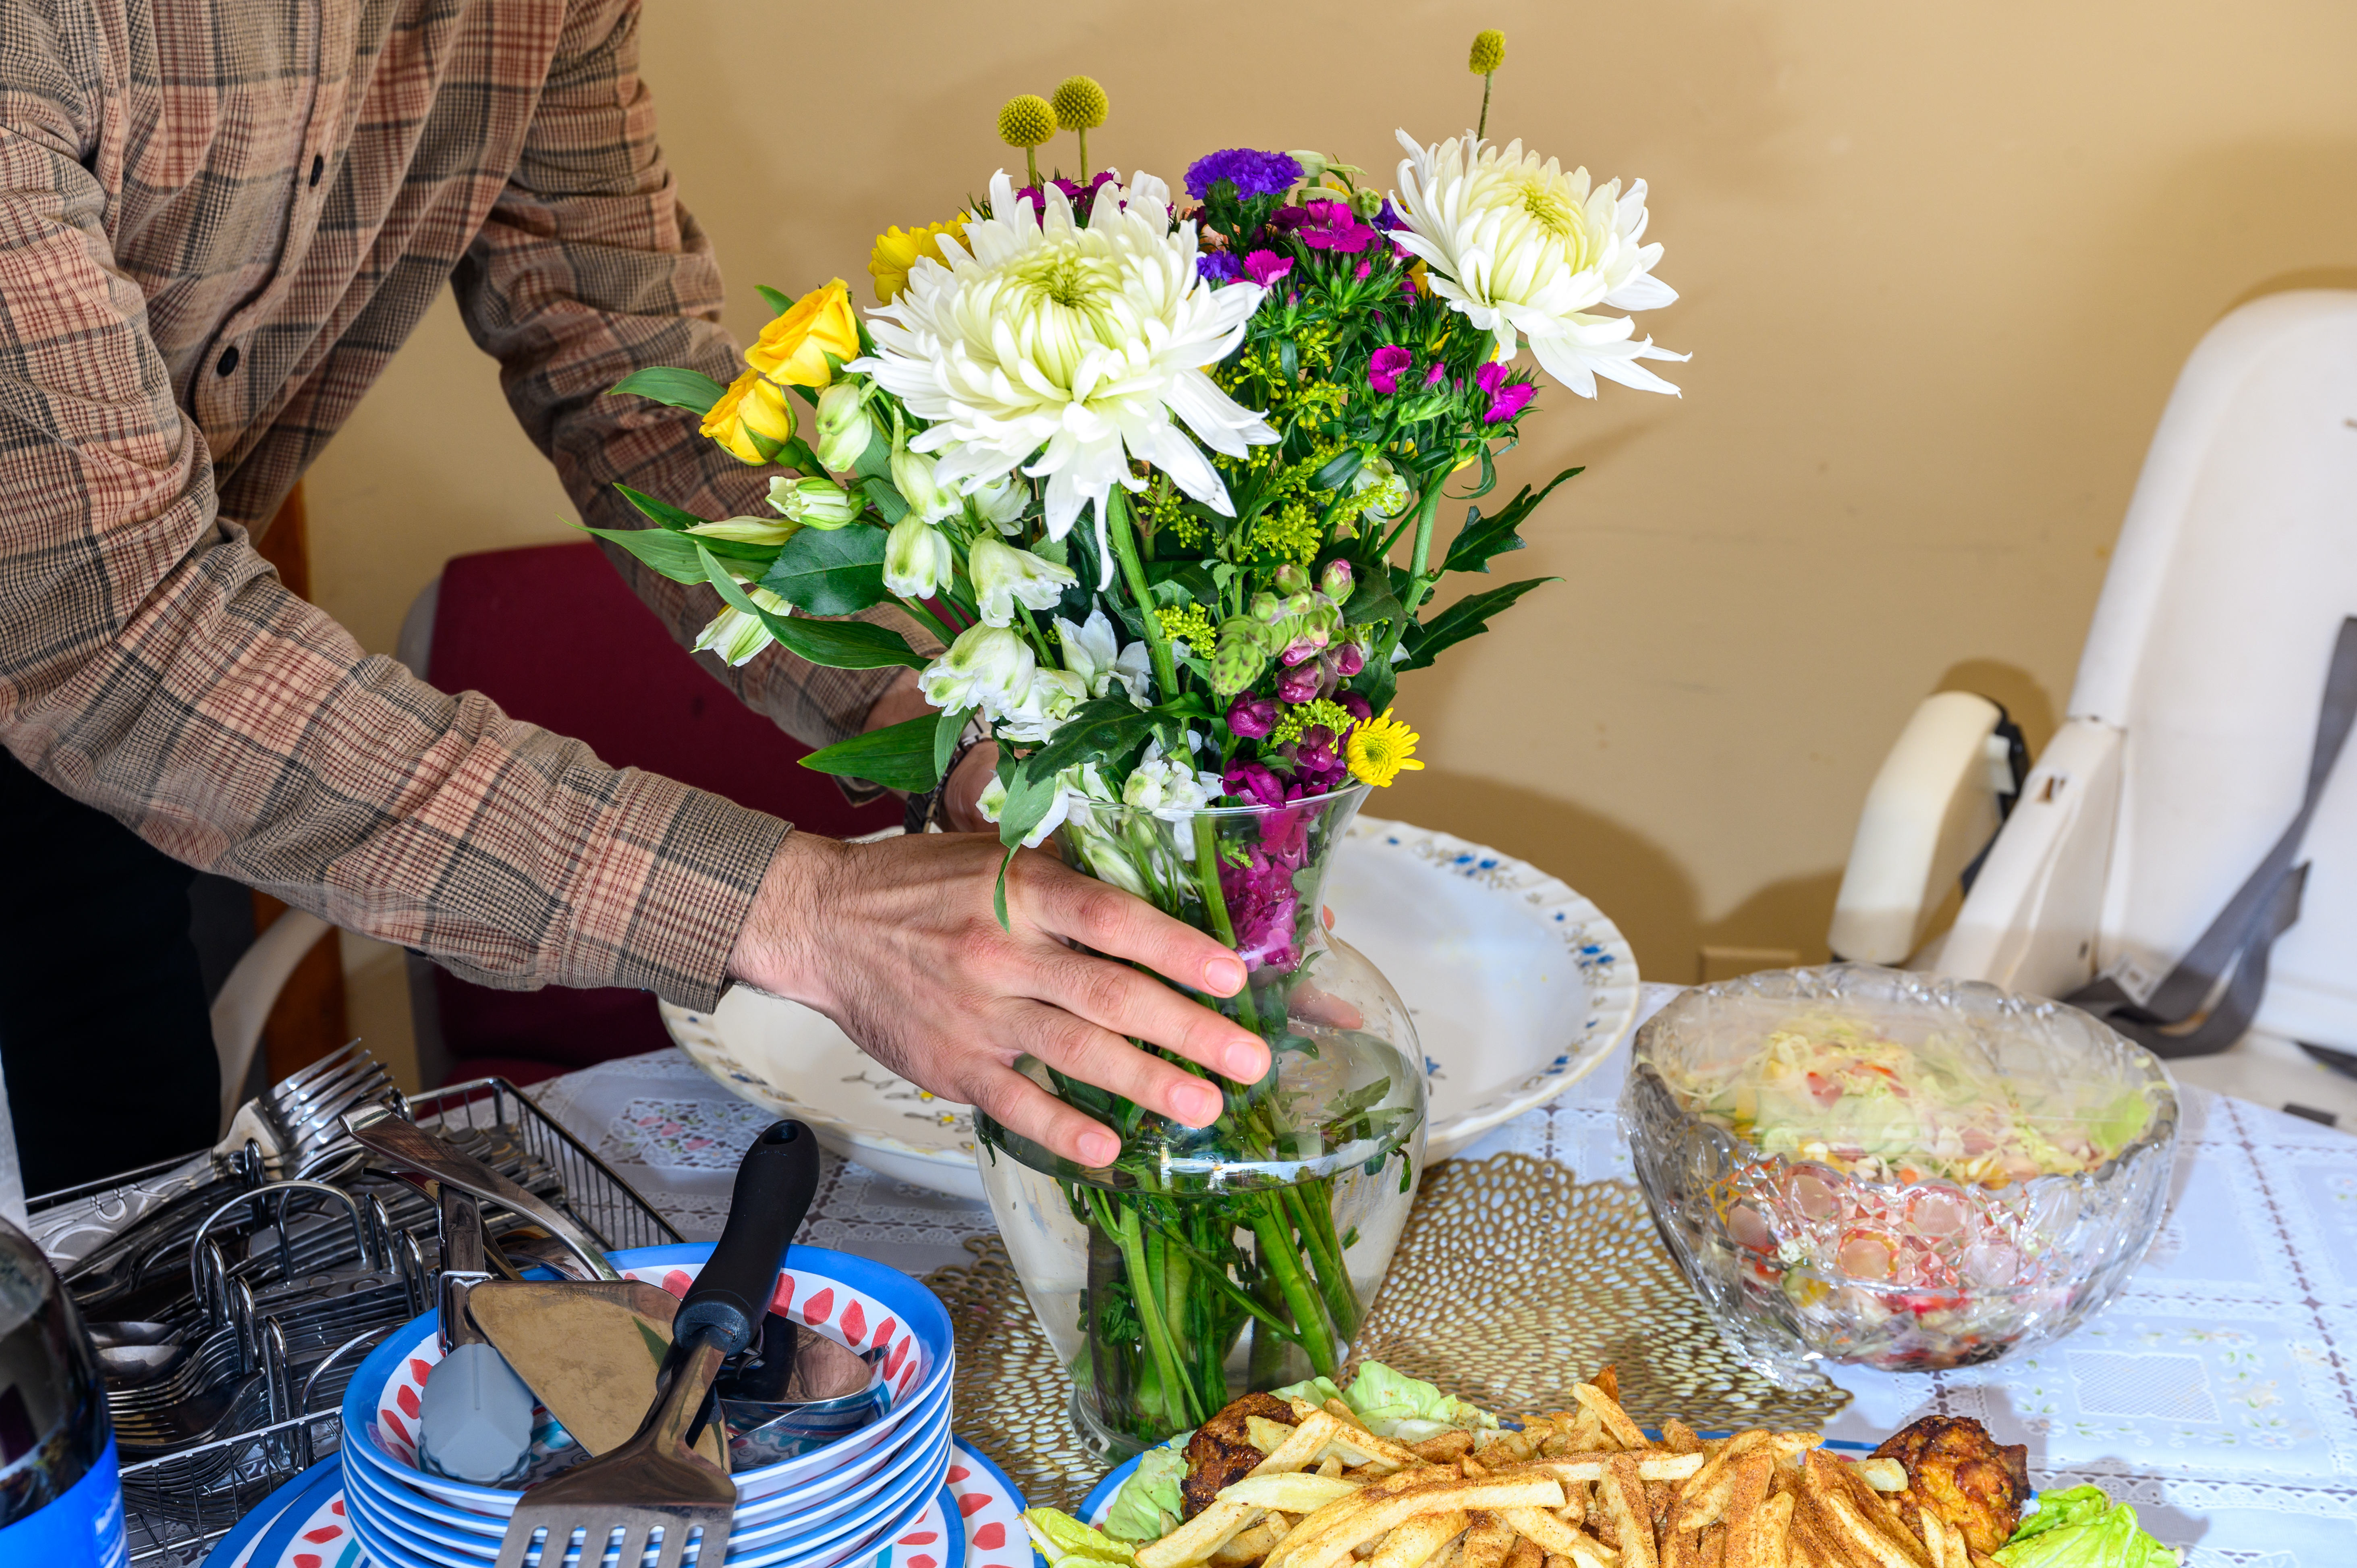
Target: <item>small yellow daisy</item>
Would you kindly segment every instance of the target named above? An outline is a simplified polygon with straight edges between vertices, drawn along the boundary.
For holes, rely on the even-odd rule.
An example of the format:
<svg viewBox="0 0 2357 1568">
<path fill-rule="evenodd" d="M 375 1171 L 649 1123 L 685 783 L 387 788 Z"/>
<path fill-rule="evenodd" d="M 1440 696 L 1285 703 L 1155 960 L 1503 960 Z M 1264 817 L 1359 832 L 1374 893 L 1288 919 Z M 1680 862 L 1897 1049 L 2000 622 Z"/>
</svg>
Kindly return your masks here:
<svg viewBox="0 0 2357 1568">
<path fill-rule="evenodd" d="M 1375 787 L 1388 787 L 1402 770 L 1422 770 L 1426 765 L 1413 755 L 1419 737 L 1405 722 L 1393 719 L 1388 706 L 1381 716 L 1360 723 L 1351 730 L 1345 750 L 1350 772 L 1356 778 Z"/>
<path fill-rule="evenodd" d="M 946 262 L 942 250 L 942 238 L 963 242 L 964 231 L 963 213 L 944 220 L 905 231 L 896 225 L 876 238 L 868 267 L 880 302 L 889 304 L 906 289 L 909 274 L 919 256 Z"/>
</svg>

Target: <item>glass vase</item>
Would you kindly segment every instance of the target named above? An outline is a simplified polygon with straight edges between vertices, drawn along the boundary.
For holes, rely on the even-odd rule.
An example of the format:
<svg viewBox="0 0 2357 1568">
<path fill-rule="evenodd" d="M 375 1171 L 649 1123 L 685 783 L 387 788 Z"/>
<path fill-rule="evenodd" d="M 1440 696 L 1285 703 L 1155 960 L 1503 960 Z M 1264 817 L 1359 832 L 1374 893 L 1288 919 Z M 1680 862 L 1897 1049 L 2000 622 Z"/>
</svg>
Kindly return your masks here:
<svg viewBox="0 0 2357 1568">
<path fill-rule="evenodd" d="M 1074 1385 L 1072 1418 L 1083 1443 L 1114 1462 L 1198 1424 L 1237 1394 L 1337 1373 L 1390 1262 L 1422 1171 L 1426 1101 L 1415 1028 L 1394 989 L 1362 955 L 1330 935 L 1322 891 L 1330 859 L 1366 793 L 1357 787 L 1283 805 L 1185 811 L 1077 803 L 1059 833 L 1067 864 L 1132 891 L 1226 943 L 1245 959 L 1251 982 L 1236 998 L 1196 997 L 1267 1040 L 1273 1066 L 1258 1083 L 1220 1082 L 1225 1109 L 1210 1127 L 1189 1129 L 1024 1058 L 1017 1067 L 1051 1092 L 1112 1127 L 1124 1142 L 1113 1164 L 1092 1169 L 1061 1159 L 976 1112 L 984 1187 L 1031 1305 Z"/>
</svg>

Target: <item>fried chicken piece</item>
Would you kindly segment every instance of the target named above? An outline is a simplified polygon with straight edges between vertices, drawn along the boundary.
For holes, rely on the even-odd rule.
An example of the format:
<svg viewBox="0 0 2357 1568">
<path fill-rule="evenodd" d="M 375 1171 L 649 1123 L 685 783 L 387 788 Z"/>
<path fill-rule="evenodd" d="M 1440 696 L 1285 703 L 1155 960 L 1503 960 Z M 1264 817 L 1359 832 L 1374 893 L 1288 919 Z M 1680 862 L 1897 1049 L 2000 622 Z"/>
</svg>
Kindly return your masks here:
<svg viewBox="0 0 2357 1568">
<path fill-rule="evenodd" d="M 1936 1416 L 1924 1417 L 1889 1437 L 1875 1452 L 1877 1456 L 1898 1458 L 1910 1478 L 1908 1489 L 1892 1497 L 1910 1530 L 1920 1536 L 1922 1509 L 1959 1529 L 1975 1552 L 1994 1553 L 2013 1535 L 2031 1490 L 2026 1470 L 2026 1444 L 1999 1445 L 1978 1420 Z"/>
<path fill-rule="evenodd" d="M 1189 1469 L 1181 1488 L 1184 1515 L 1190 1519 L 1214 1499 L 1220 1490 L 1248 1475 L 1265 1456 L 1248 1439 L 1246 1423 L 1253 1415 L 1291 1425 L 1297 1421 L 1290 1404 L 1265 1392 L 1246 1393 L 1218 1412 L 1198 1430 L 1184 1452 Z"/>
</svg>

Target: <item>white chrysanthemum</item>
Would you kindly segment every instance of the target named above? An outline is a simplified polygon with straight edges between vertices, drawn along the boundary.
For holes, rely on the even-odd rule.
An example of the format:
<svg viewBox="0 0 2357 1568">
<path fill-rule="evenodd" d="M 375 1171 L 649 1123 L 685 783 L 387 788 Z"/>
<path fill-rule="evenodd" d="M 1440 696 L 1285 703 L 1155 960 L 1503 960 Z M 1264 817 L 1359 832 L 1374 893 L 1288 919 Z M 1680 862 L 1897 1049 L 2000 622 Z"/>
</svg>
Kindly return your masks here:
<svg viewBox="0 0 2357 1568">
<path fill-rule="evenodd" d="M 1394 205 L 1407 226 L 1393 238 L 1426 264 L 1434 292 L 1494 338 L 1500 358 L 1511 358 L 1523 336 L 1549 375 L 1579 395 L 1593 397 L 1598 375 L 1637 389 L 1675 393 L 1678 389 L 1635 362 L 1641 360 L 1683 360 L 1688 357 L 1634 339 L 1631 319 L 1589 314 L 1598 305 L 1631 311 L 1663 306 L 1677 298 L 1673 289 L 1650 274 L 1663 248 L 1640 243 L 1647 220 L 1644 181 L 1633 181 L 1624 197 L 1617 180 L 1592 188 L 1585 167 L 1565 176 L 1556 161 L 1524 153 L 1518 139 L 1501 150 L 1469 134 L 1426 149 L 1402 130 L 1397 136 L 1410 155 L 1399 166 Z"/>
<path fill-rule="evenodd" d="M 1102 512 L 1110 487 L 1145 488 L 1129 467 L 1133 457 L 1155 465 L 1193 499 L 1232 516 L 1226 488 L 1196 441 L 1233 457 L 1279 438 L 1263 418 L 1233 403 L 1204 371 L 1236 348 L 1265 291 L 1244 282 L 1212 290 L 1198 277 L 1195 226 L 1168 224 L 1168 188 L 1150 175 L 1099 187 L 1085 229 L 1076 222 L 1067 198 L 1051 185 L 1043 217 L 1018 198 L 1003 170 L 991 181 L 991 219 L 968 217 L 962 245 L 943 235 L 941 262 L 920 257 L 900 297 L 872 312 L 877 354 L 855 362 L 930 425 L 910 446 L 940 456 L 936 478 L 965 489 L 1016 470 L 1047 478 L 1043 513 L 1049 538 L 1063 539 L 1086 504 L 1094 501 L 1105 585 L 1114 570 Z"/>
</svg>

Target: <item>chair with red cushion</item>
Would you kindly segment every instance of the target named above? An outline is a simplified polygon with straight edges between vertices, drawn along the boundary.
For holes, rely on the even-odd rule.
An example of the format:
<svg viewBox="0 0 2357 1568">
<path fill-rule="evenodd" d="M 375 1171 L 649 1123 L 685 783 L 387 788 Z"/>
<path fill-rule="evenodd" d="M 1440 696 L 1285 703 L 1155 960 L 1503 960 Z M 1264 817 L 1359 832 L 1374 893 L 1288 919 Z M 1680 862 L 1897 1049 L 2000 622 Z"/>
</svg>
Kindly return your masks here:
<svg viewBox="0 0 2357 1568">
<path fill-rule="evenodd" d="M 402 634 L 402 658 L 422 676 L 446 691 L 480 691 L 511 714 L 588 744 L 604 762 L 657 772 L 830 835 L 854 835 L 898 824 L 902 809 L 895 797 L 855 808 L 831 778 L 798 766 L 810 750 L 737 700 L 676 644 L 594 544 L 582 542 L 495 551 L 453 558 L 414 608 Z M 669 1045 L 652 993 L 628 989 L 503 991 L 475 985 L 413 956 L 411 987 L 422 1072 L 428 1083 L 447 1083 L 497 1073 L 522 1084 Z"/>
</svg>

